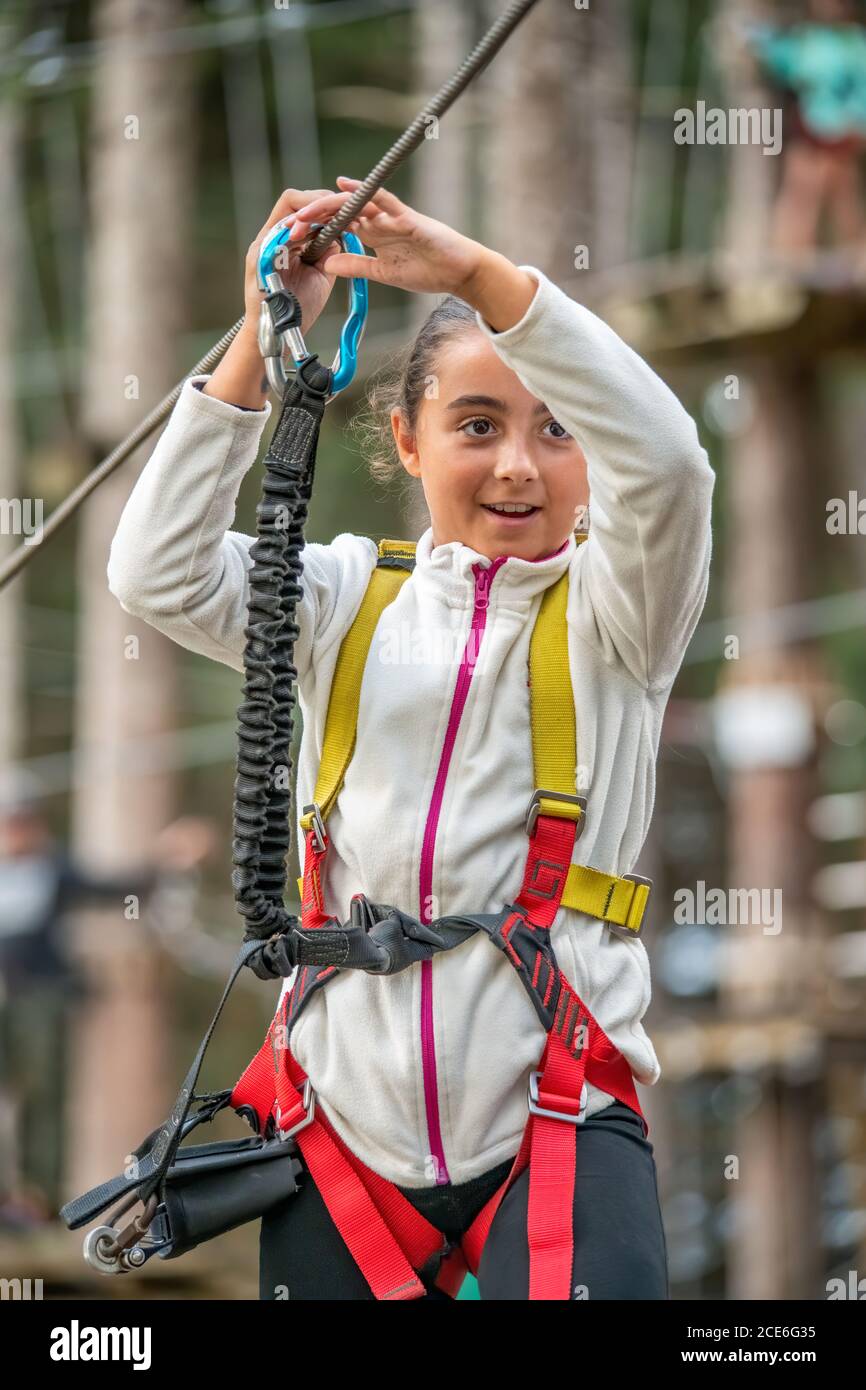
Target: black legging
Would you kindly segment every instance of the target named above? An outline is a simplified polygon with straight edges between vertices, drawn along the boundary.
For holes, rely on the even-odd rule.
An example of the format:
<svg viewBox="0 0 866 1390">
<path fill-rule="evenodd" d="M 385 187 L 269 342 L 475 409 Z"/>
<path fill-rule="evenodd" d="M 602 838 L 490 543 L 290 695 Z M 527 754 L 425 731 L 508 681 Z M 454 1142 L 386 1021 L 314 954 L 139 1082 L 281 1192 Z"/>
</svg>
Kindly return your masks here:
<svg viewBox="0 0 866 1390">
<path fill-rule="evenodd" d="M 666 1245 L 659 1204 L 652 1144 L 644 1136 L 640 1117 L 624 1103 L 615 1102 L 576 1128 L 576 1179 L 574 1197 L 574 1254 L 572 1299 L 661 1300 L 670 1299 Z M 338 1232 L 314 1183 L 305 1173 L 301 1190 L 262 1218 L 260 1241 L 260 1298 L 300 1300 L 369 1300 L 374 1297 Z M 528 1296 L 528 1254 L 527 1217 L 529 1172 L 527 1168 L 509 1189 L 493 1220 L 477 1272 L 481 1300 L 526 1300 Z M 462 1233 L 508 1175 L 513 1159 L 467 1184 L 419 1189 L 400 1187 L 407 1200 L 451 1240 Z M 428 1285 L 430 1300 L 454 1300 Z"/>
</svg>

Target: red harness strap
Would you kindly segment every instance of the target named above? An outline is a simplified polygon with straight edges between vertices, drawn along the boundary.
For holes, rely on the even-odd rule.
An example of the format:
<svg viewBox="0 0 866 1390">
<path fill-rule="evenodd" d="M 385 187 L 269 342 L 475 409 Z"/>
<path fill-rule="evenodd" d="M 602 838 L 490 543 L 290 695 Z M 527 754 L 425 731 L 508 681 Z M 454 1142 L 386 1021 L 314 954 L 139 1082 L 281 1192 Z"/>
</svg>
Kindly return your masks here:
<svg viewBox="0 0 866 1390">
<path fill-rule="evenodd" d="M 441 1233 L 408 1202 L 398 1188 L 367 1167 L 346 1145 L 306 1089 L 307 1076 L 283 1040 L 289 995 L 285 995 L 262 1046 L 234 1088 L 231 1104 L 251 1106 L 258 1116 L 260 1132 L 264 1132 L 271 1115 L 277 1129 L 292 1136 L 336 1226 L 378 1301 L 401 1301 L 423 1297 L 427 1291 L 416 1271 L 430 1268 L 436 1286 L 455 1298 L 467 1271 L 460 1247 L 448 1248 Z"/>
<path fill-rule="evenodd" d="M 529 1165 L 528 1235 L 530 1300 L 570 1300 L 573 1269 L 573 1198 L 576 1176 L 576 1124 L 558 1116 L 578 1116 L 585 1079 L 642 1114 L 630 1067 L 620 1051 L 613 1045 L 560 971 L 561 994 L 539 1069 L 536 1109 L 530 1114 L 518 1154 L 507 1180 L 488 1202 L 463 1238 L 462 1247 L 471 1271 L 476 1274 L 485 1241 L 501 1201 L 520 1173 Z M 530 841 L 522 888 L 514 903 L 526 911 L 526 926 L 548 928 L 553 924 L 561 900 L 577 834 L 577 822 L 539 814 Z M 504 938 L 520 924 L 521 918 L 517 914 L 501 931 Z M 523 963 L 512 947 L 505 948 L 519 971 Z M 536 976 L 542 959 L 539 952 L 535 966 Z"/>
<path fill-rule="evenodd" d="M 455 1297 L 468 1268 L 475 1275 L 492 1222 L 505 1194 L 526 1166 L 530 1166 L 528 1226 L 531 1300 L 570 1299 L 573 1274 L 573 1199 L 576 1165 L 576 1125 L 567 1116 L 579 1116 L 585 1079 L 642 1114 L 630 1067 L 559 970 L 548 968 L 552 952 L 540 949 L 559 907 L 577 832 L 576 822 L 539 814 L 532 836 L 520 895 L 497 943 L 545 1005 L 558 987 L 559 997 L 537 1076 L 537 1090 L 518 1153 L 507 1179 L 484 1207 L 458 1244 L 452 1248 L 395 1186 L 366 1166 L 344 1143 L 307 1089 L 307 1077 L 287 1045 L 292 996 L 305 993 L 301 977 L 280 1003 L 264 1044 L 235 1086 L 230 1104 L 253 1107 L 263 1134 L 269 1121 L 294 1139 L 333 1220 L 377 1300 L 405 1300 L 423 1297 L 426 1289 L 417 1271 L 428 1271 L 436 1286 Z M 331 920 L 324 911 L 320 868 L 329 842 L 316 842 L 317 831 L 309 830 L 306 843 L 303 905 L 304 927 L 320 926 Z M 539 934 L 531 980 L 527 981 L 527 964 L 510 938 L 517 930 Z"/>
</svg>

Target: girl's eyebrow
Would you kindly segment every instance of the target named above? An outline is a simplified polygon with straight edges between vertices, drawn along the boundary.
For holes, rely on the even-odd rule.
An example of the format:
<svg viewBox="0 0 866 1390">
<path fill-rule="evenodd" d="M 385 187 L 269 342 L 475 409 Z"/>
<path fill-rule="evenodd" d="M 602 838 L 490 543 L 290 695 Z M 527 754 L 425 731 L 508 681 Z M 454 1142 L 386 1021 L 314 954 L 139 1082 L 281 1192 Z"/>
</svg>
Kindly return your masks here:
<svg viewBox="0 0 866 1390">
<path fill-rule="evenodd" d="M 467 394 L 459 397 L 449 403 L 446 409 L 452 409 L 463 408 L 467 406 L 484 406 L 499 410 L 503 413 L 508 413 L 510 408 L 506 402 L 500 399 L 484 395 L 475 395 Z M 533 414 L 549 413 L 546 405 L 542 402 L 538 402 L 534 409 Z"/>
</svg>

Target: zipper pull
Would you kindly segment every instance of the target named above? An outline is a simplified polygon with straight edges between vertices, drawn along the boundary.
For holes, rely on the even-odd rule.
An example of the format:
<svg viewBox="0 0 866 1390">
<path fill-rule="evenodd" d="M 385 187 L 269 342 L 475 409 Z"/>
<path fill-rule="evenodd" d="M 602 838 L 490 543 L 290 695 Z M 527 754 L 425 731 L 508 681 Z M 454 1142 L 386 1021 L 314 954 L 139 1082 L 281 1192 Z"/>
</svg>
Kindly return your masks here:
<svg viewBox="0 0 866 1390">
<path fill-rule="evenodd" d="M 476 609 L 486 609 L 489 603 L 490 573 L 488 569 L 475 567 L 476 579 L 475 604 Z"/>
</svg>

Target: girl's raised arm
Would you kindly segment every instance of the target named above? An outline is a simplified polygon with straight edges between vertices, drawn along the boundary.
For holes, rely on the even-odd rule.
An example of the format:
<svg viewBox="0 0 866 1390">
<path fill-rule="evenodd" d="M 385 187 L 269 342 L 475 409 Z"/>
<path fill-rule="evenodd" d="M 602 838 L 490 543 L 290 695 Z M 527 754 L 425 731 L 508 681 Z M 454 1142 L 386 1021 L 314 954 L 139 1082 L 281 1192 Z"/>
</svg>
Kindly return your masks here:
<svg viewBox="0 0 866 1390">
<path fill-rule="evenodd" d="M 589 538 L 576 552 L 567 618 L 582 637 L 601 647 L 609 664 L 621 663 L 646 688 L 663 689 L 671 684 L 703 608 L 708 585 L 711 544 L 711 502 L 715 478 L 691 417 L 654 371 L 604 321 L 566 295 L 536 267 L 521 266 L 538 281 L 538 291 L 520 321 L 502 333 L 483 325 L 500 356 L 581 445 L 586 456 L 590 496 Z"/>
<path fill-rule="evenodd" d="M 256 274 L 262 241 L 279 221 L 292 222 L 298 209 L 325 190 L 284 190 L 246 255 L 244 279 L 245 321 L 213 375 L 187 379 L 169 420 L 127 503 L 112 544 L 108 568 L 109 587 L 126 611 L 139 616 L 183 646 L 242 670 L 253 537 L 232 531 L 240 482 L 255 460 L 264 428 L 272 412 L 256 333 L 262 297 Z M 296 616 L 300 633 L 295 645 L 295 663 L 302 683 L 312 669 L 314 650 L 320 650 L 334 621 L 348 626 L 376 561 L 376 546 L 370 539 L 344 534 L 330 545 L 308 544 L 303 551 L 302 599 Z M 306 328 L 315 323 L 337 279 L 327 267 L 337 248 L 332 246 L 314 266 L 293 258 L 283 273 L 284 283 L 298 296 Z"/>
<path fill-rule="evenodd" d="M 113 539 L 108 568 L 108 585 L 125 610 L 139 617 L 185 647 L 241 670 L 247 618 L 249 553 L 254 537 L 231 530 L 240 483 L 257 456 L 260 438 L 272 409 L 269 402 L 259 411 L 242 409 L 198 389 L 208 377 L 188 379 L 167 425 L 130 496 Z M 376 543 L 365 537 L 345 534 L 326 545 L 307 543 L 303 553 L 302 597 L 297 616 L 300 633 L 295 645 L 295 662 L 301 682 L 310 674 L 313 650 L 324 646 L 332 623 L 348 625 L 376 562 Z"/>
<path fill-rule="evenodd" d="M 339 276 L 357 274 L 414 291 L 455 293 L 476 308 L 476 319 L 502 359 L 585 449 L 590 494 L 590 536 L 576 554 L 568 614 L 575 631 L 601 649 L 606 662 L 623 666 L 645 688 L 665 689 L 673 680 L 704 603 L 709 579 L 711 498 L 715 479 L 691 418 L 657 375 L 607 324 L 569 297 L 533 266 L 521 266 L 410 208 L 383 188 L 371 200 L 357 224 L 362 240 L 377 251 L 374 259 L 338 252 L 329 266 Z M 340 177 L 341 192 L 322 195 L 297 213 L 302 228 L 333 215 L 359 181 Z"/>
</svg>

